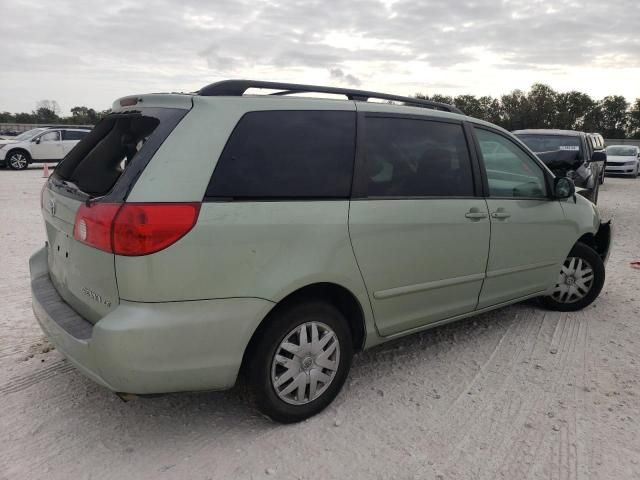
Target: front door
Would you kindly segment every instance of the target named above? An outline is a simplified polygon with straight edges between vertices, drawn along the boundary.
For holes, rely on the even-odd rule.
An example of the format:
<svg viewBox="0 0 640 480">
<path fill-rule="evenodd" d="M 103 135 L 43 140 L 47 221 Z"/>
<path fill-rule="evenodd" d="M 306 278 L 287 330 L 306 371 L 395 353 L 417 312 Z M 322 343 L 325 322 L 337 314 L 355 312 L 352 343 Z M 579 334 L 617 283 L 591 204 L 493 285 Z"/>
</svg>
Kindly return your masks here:
<svg viewBox="0 0 640 480">
<path fill-rule="evenodd" d="M 58 160 L 64 157 L 63 149 L 60 132 L 61 131 L 49 131 L 39 136 L 33 143 L 31 149 L 31 155 L 34 160 Z"/>
<path fill-rule="evenodd" d="M 476 196 L 467 141 L 461 123 L 398 117 L 387 117 L 372 113 L 360 116 L 360 141 L 353 200 L 350 205 L 349 230 L 355 255 L 367 288 L 379 334 L 386 336 L 420 327 L 429 323 L 474 311 L 485 273 L 489 245 L 490 227 L 485 199 Z"/>
<path fill-rule="evenodd" d="M 545 169 L 519 145 L 500 132 L 488 129 L 476 127 L 475 132 L 485 169 L 489 194 L 487 201 L 491 222 L 491 245 L 485 280 L 477 308 L 483 308 L 544 291 L 552 285 L 571 246 L 572 230 L 564 219 L 564 213 L 559 201 L 549 198 Z"/>
</svg>

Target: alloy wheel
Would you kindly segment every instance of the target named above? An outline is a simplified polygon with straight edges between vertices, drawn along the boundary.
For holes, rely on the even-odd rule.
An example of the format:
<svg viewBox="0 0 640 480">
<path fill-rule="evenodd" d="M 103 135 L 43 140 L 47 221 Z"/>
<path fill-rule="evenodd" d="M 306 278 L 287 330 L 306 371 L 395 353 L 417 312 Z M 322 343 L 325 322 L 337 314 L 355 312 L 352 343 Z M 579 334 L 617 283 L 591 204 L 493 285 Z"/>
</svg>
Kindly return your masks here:
<svg viewBox="0 0 640 480">
<path fill-rule="evenodd" d="M 560 303 L 574 303 L 582 299 L 588 294 L 592 287 L 594 282 L 594 272 L 592 267 L 585 259 L 578 257 L 568 257 L 563 266 L 559 275 L 558 282 L 551 295 L 553 299 Z"/>
<path fill-rule="evenodd" d="M 337 335 L 329 326 L 321 322 L 314 321 L 301 324 L 287 334 L 277 348 L 272 362 L 271 373 L 271 380 L 274 390 L 280 399 L 289 404 L 296 405 L 304 405 L 320 397 L 335 378 L 340 362 L 340 347 Z"/>
<path fill-rule="evenodd" d="M 26 168 L 28 163 L 27 157 L 22 153 L 18 152 L 13 154 L 10 156 L 9 161 L 10 166 L 14 169 L 19 170 Z"/>
</svg>

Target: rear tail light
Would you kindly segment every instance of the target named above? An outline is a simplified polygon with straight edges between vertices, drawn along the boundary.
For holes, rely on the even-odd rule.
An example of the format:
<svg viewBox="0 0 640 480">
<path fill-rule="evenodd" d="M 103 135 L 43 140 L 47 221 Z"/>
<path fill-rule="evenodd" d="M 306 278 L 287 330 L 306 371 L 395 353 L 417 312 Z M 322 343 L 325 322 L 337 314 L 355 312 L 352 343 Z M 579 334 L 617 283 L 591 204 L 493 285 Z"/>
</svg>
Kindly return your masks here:
<svg viewBox="0 0 640 480">
<path fill-rule="evenodd" d="M 196 223 L 200 208 L 200 203 L 127 203 L 123 204 L 103 203 L 97 203 L 90 205 L 82 205 L 77 213 L 74 228 L 74 238 L 83 243 L 107 252 L 127 256 L 139 256 L 151 254 L 169 247 L 189 232 Z"/>
</svg>

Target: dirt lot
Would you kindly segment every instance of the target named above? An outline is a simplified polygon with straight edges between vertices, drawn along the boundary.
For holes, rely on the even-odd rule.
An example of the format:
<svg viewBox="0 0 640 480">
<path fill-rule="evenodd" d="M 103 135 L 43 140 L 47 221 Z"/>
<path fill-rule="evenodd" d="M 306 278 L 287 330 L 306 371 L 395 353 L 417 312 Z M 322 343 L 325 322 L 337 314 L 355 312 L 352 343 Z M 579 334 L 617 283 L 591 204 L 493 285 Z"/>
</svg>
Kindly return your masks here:
<svg viewBox="0 0 640 480">
<path fill-rule="evenodd" d="M 225 393 L 179 394 L 124 403 L 77 372 L 44 340 L 31 311 L 27 262 L 29 254 L 45 242 L 37 198 L 43 181 L 40 167 L 24 172 L 0 171 L 0 479 L 161 478 L 171 479 L 262 478 L 525 479 L 640 478 L 640 335 L 640 271 L 630 269 L 629 262 L 640 257 L 640 179 L 608 179 L 600 193 L 602 216 L 615 218 L 616 236 L 604 291 L 593 307 L 575 314 L 548 313 L 531 304 L 521 304 L 387 344 L 357 357 L 344 391 L 324 413 L 300 425 L 278 426 L 255 414 L 238 390 Z"/>
</svg>

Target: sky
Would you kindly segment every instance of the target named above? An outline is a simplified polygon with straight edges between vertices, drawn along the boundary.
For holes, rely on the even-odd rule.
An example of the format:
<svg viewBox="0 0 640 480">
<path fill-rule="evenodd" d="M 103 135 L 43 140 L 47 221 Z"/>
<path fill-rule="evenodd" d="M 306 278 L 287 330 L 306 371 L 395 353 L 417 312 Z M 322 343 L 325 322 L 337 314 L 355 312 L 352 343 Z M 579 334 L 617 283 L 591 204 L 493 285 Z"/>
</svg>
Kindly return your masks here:
<svg viewBox="0 0 640 480">
<path fill-rule="evenodd" d="M 547 83 L 559 91 L 580 90 L 598 99 L 611 94 L 625 95 L 630 102 L 640 96 L 640 0 L 308 0 L 55 0 L 3 0 L 0 48 L 0 111 L 32 111 L 40 99 L 57 100 L 64 114 L 78 104 L 104 111 L 118 97 L 138 93 L 197 90 L 202 86 L 222 79 L 241 78 L 361 88 L 403 95 L 442 93 L 448 95 L 469 94 L 498 96 L 517 88 L 526 90 L 535 82 Z"/>
</svg>

